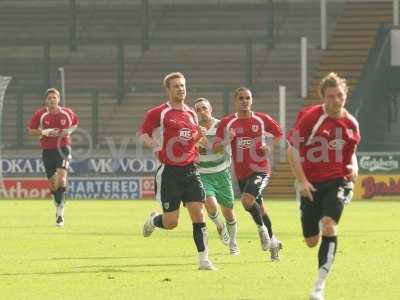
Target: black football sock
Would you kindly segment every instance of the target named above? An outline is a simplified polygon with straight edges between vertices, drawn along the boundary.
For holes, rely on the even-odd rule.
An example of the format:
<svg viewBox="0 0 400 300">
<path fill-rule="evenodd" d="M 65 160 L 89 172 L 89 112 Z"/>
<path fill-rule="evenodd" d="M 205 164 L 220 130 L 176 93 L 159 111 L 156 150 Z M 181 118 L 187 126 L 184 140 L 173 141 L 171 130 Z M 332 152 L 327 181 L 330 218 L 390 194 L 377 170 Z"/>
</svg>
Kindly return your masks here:
<svg viewBox="0 0 400 300">
<path fill-rule="evenodd" d="M 158 214 L 160 215 L 156 215 L 153 219 L 153 222 L 154 226 L 160 228 L 164 228 L 162 218 L 163 215 L 162 214 Z"/>
<path fill-rule="evenodd" d="M 318 266 L 320 270 L 325 270 L 327 274 L 330 270 L 334 260 L 336 252 L 337 244 L 337 236 L 332 236 L 328 237 L 326 236 L 322 236 L 322 240 L 319 248 L 318 257 Z"/>
<path fill-rule="evenodd" d="M 262 219 L 264 224 L 267 228 L 269 236 L 272 237 L 273 235 L 272 226 L 269 216 L 267 214 L 263 214 L 265 215 L 262 215 Z"/>
<path fill-rule="evenodd" d="M 203 222 L 199 223 L 193 223 L 193 238 L 198 252 L 207 252 L 208 237 L 206 224 Z"/>
<path fill-rule="evenodd" d="M 254 202 L 254 204 L 248 209 L 246 209 L 251 215 L 254 221 L 258 226 L 262 226 L 263 224 L 263 220 L 262 220 L 260 207 L 258 203 Z"/>
</svg>

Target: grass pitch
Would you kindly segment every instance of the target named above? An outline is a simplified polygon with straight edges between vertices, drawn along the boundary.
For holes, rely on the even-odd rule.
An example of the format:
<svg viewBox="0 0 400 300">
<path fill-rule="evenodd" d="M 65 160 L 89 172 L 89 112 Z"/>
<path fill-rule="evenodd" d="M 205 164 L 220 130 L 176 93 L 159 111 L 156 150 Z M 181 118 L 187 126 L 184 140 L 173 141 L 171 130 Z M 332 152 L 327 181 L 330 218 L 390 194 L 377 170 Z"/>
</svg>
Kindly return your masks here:
<svg viewBox="0 0 400 300">
<path fill-rule="evenodd" d="M 150 238 L 143 238 L 141 234 L 143 221 L 153 209 L 160 209 L 155 201 L 69 201 L 66 210 L 65 227 L 59 229 L 55 225 L 54 207 L 50 200 L 30 201 L 0 200 L 0 299 L 141 299 L 175 299 L 256 300 L 260 299 L 295 300 L 306 300 L 315 278 L 317 263 L 317 248 L 308 249 L 302 240 L 297 205 L 294 201 L 267 201 L 275 232 L 284 243 L 281 263 L 269 263 L 269 253 L 262 252 L 254 224 L 238 202 L 236 206 L 239 227 L 238 240 L 242 255 L 231 257 L 227 248 L 219 242 L 214 225 L 208 220 L 210 257 L 219 270 L 215 272 L 197 271 L 197 260 L 190 222 L 186 211 L 182 208 L 179 227 L 172 231 L 156 230 Z M 333 271 L 327 285 L 326 299 L 339 300 L 399 299 L 400 257 L 400 202 L 380 202 L 378 198 L 372 202 L 354 202 L 345 210 L 340 226 L 338 250 Z"/>
</svg>

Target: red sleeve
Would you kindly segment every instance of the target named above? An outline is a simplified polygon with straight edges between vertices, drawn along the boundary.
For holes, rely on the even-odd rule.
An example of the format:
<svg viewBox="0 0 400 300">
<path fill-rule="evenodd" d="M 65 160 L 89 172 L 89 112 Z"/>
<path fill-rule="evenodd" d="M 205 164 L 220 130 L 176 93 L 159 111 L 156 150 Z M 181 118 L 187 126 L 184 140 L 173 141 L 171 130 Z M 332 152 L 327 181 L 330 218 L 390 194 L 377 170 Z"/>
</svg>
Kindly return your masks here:
<svg viewBox="0 0 400 300">
<path fill-rule="evenodd" d="M 159 107 L 155 107 L 157 108 L 152 109 L 146 113 L 145 118 L 139 130 L 139 135 L 147 134 L 151 137 L 153 133 L 154 129 L 155 129 L 160 126 L 160 116 L 161 118 L 160 112 L 161 112 Z"/>
<path fill-rule="evenodd" d="M 69 108 L 65 108 L 65 109 L 70 116 L 71 118 L 71 122 L 72 122 L 71 126 L 74 126 L 79 124 L 79 119 L 76 113 L 72 111 L 73 110 Z"/>
<path fill-rule="evenodd" d="M 296 148 L 297 148 L 304 144 L 307 140 L 311 133 L 311 131 L 315 122 L 313 116 L 305 111 L 303 111 L 299 112 L 294 128 L 289 131 L 287 139 L 290 145 Z"/>
<path fill-rule="evenodd" d="M 283 136 L 281 127 L 278 122 L 273 119 L 273 118 L 266 114 L 261 114 L 261 118 L 262 117 L 266 128 L 263 129 L 268 133 L 272 134 L 274 137 L 279 138 Z"/>
<path fill-rule="evenodd" d="M 213 148 L 218 144 L 220 144 L 224 139 L 225 130 L 228 122 L 228 118 L 223 118 L 218 125 L 218 127 L 216 131 L 215 140 L 214 138 Z"/>
<path fill-rule="evenodd" d="M 40 125 L 40 118 L 42 114 L 42 110 L 40 109 L 41 110 L 37 110 L 33 115 L 28 125 L 28 128 L 31 129 L 38 129 Z"/>
</svg>

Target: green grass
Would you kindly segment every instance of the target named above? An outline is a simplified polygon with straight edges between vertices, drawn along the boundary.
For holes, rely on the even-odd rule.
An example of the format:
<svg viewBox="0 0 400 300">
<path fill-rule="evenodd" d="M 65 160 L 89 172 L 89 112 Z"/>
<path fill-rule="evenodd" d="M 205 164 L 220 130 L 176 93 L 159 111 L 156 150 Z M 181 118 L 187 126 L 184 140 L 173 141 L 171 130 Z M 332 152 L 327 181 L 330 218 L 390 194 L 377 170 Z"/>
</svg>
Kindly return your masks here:
<svg viewBox="0 0 400 300">
<path fill-rule="evenodd" d="M 281 263 L 272 263 L 267 260 L 267 253 L 261 251 L 254 224 L 238 202 L 236 207 L 239 223 L 238 240 L 242 255 L 231 258 L 227 249 L 218 241 L 214 225 L 208 221 L 210 237 L 209 245 L 211 258 L 219 270 L 215 272 L 197 271 L 197 260 L 191 234 L 191 225 L 186 211 L 182 208 L 179 227 L 171 232 L 158 230 L 149 238 L 143 238 L 141 234 L 142 224 L 150 211 L 159 207 L 154 201 L 69 201 L 66 211 L 66 223 L 64 228 L 55 227 L 54 207 L 50 201 L 18 201 L 0 200 L 0 299 L 152 299 L 205 299 L 254 300 L 259 299 L 296 300 L 306 300 L 316 274 L 316 249 L 308 249 L 302 240 L 297 207 L 295 201 L 271 201 L 267 202 L 277 236 L 285 243 Z M 326 293 L 327 299 L 338 300 L 399 299 L 400 257 L 400 202 L 380 202 L 354 202 L 345 210 L 340 227 L 338 251 L 333 272 L 329 280 Z"/>
</svg>

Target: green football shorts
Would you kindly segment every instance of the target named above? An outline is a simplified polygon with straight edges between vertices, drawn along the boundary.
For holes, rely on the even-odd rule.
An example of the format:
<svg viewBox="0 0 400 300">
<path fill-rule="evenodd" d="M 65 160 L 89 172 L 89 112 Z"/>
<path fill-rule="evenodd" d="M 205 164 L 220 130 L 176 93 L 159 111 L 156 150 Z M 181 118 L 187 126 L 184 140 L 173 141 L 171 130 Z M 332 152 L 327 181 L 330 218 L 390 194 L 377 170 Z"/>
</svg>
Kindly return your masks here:
<svg viewBox="0 0 400 300">
<path fill-rule="evenodd" d="M 229 167 L 223 171 L 217 173 L 209 174 L 200 174 L 201 180 L 203 184 L 206 193 L 206 197 L 215 197 L 218 203 L 228 208 L 233 208 L 234 200 L 234 195 L 232 183 L 231 173 Z"/>
</svg>

